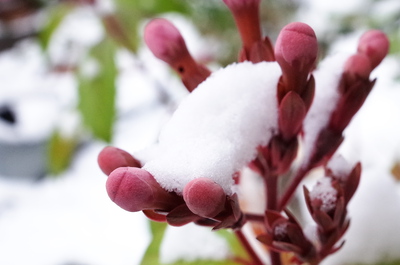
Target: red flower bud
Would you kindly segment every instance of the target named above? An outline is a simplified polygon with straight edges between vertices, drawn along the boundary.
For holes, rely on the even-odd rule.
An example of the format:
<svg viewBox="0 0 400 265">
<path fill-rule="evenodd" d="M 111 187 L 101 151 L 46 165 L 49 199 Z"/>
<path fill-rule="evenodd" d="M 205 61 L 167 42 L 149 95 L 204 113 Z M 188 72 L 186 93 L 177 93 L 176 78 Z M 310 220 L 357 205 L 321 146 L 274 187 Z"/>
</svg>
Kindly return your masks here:
<svg viewBox="0 0 400 265">
<path fill-rule="evenodd" d="M 348 73 L 352 78 L 355 82 L 356 79 L 362 77 L 360 78 L 368 79 L 370 74 L 372 70 L 370 59 L 364 54 L 363 53 L 359 53 L 352 56 L 348 58 L 344 66 L 344 72 Z"/>
<path fill-rule="evenodd" d="M 286 91 L 294 90 L 301 96 L 306 83 L 310 71 L 314 68 L 318 51 L 318 46 L 315 34 L 312 28 L 306 24 L 299 22 L 295 22 L 290 24 L 289 24 L 282 29 L 275 45 L 275 57 L 282 69 L 283 73 L 283 81 L 286 87 Z"/>
<path fill-rule="evenodd" d="M 111 173 L 107 181 L 106 188 L 110 199 L 122 208 L 128 211 L 134 212 L 149 209 L 154 209 L 168 211 L 182 203 L 182 201 L 176 194 L 167 192 L 161 187 L 150 173 L 142 169 L 133 167 L 123 167 L 115 170 Z"/>
<path fill-rule="evenodd" d="M 358 48 L 358 52 L 366 55 L 370 60 L 371 64 L 371 68 L 373 69 L 380 64 L 384 57 L 388 54 L 389 48 L 389 41 L 386 35 L 382 32 L 378 30 L 371 30 L 367 32 L 360 38 Z"/>
<path fill-rule="evenodd" d="M 190 92 L 194 89 L 209 76 L 211 72 L 205 67 L 196 63 L 189 53 L 184 40 L 177 28 L 172 23 L 165 19 L 154 19 L 146 26 L 145 31 L 144 38 L 147 45 L 154 55 L 158 58 L 169 64 L 180 76 L 184 84 Z"/>
<path fill-rule="evenodd" d="M 144 34 L 144 38 L 145 42 L 154 55 L 158 58 L 170 64 L 173 64 L 181 58 L 187 56 L 188 56 L 188 51 L 184 40 L 178 29 L 170 22 L 168 20 L 159 18 L 151 21 L 145 28 Z"/>
<path fill-rule="evenodd" d="M 127 152 L 118 148 L 110 146 L 107 146 L 99 153 L 98 158 L 98 163 L 102 171 L 107 175 L 108 175 L 114 170 L 120 167 L 141 167 L 141 166 L 140 162 Z"/>
<path fill-rule="evenodd" d="M 213 217 L 220 213 L 224 208 L 226 199 L 226 195 L 222 187 L 213 181 L 207 178 L 198 178 L 189 182 L 185 187 L 183 191 L 183 197 L 189 209 L 194 213 L 200 216 L 205 217 Z"/>
</svg>

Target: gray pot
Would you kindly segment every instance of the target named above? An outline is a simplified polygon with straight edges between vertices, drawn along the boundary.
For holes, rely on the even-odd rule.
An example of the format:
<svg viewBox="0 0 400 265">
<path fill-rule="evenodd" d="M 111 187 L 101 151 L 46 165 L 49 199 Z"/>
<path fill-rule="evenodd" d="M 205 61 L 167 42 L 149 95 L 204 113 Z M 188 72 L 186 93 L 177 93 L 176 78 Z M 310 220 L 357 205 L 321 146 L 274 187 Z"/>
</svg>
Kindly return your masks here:
<svg viewBox="0 0 400 265">
<path fill-rule="evenodd" d="M 24 179 L 36 180 L 43 176 L 46 172 L 47 163 L 46 154 L 47 150 L 47 146 L 46 142 L 18 143 L 0 142 L 0 176 L 9 178 Z"/>
</svg>

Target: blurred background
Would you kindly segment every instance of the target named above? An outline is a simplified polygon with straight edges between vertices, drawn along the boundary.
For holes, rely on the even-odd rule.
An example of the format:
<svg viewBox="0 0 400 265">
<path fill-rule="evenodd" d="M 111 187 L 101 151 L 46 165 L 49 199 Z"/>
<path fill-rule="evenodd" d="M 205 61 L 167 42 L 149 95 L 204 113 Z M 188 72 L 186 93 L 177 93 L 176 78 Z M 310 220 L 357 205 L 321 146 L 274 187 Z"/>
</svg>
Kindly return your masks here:
<svg viewBox="0 0 400 265">
<path fill-rule="evenodd" d="M 153 56 L 143 43 L 143 27 L 150 18 L 165 17 L 171 20 L 181 31 L 193 56 L 213 69 L 235 62 L 241 43 L 232 17 L 222 0 L 195 1 L 191 0 L 0 0 L 0 264 L 9 265 L 114 265 L 139 264 L 150 240 L 148 223 L 141 213 L 128 213 L 118 208 L 109 200 L 104 187 L 106 177 L 97 167 L 97 154 L 105 145 L 113 145 L 133 153 L 155 142 L 161 127 L 187 92 L 176 74 Z M 263 0 L 261 12 L 263 32 L 274 42 L 281 28 L 289 22 L 302 21 L 313 27 L 320 43 L 320 58 L 339 50 L 355 52 L 358 37 L 369 28 L 380 29 L 387 33 L 391 42 L 390 55 L 374 74 L 379 80 L 365 107 L 347 131 L 343 152 L 351 159 L 361 159 L 370 175 L 385 175 L 392 181 L 393 195 L 385 202 L 393 206 L 388 217 L 382 217 L 386 212 L 380 213 L 376 226 L 400 221 L 400 200 L 396 181 L 400 180 L 400 0 L 341 0 L 331 1 L 305 0 Z M 386 238 L 370 247 L 375 256 L 362 259 L 341 259 L 340 264 L 356 262 L 373 264 L 382 259 L 400 259 L 400 255 L 387 254 L 385 250 L 393 248 L 394 254 L 400 247 L 399 235 L 375 228 L 376 235 Z M 369 209 L 360 219 L 375 211 Z"/>
</svg>

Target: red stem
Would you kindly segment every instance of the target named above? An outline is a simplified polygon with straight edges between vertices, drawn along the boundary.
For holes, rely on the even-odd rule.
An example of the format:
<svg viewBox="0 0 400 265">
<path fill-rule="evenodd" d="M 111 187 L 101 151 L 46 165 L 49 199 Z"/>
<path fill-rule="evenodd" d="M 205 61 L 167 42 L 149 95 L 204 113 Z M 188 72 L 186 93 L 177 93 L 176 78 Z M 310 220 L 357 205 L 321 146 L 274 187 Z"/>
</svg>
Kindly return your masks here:
<svg viewBox="0 0 400 265">
<path fill-rule="evenodd" d="M 259 222 L 264 223 L 264 216 L 262 215 L 247 213 L 245 213 L 245 217 L 246 221 L 255 222 Z"/>
<path fill-rule="evenodd" d="M 272 175 L 265 175 L 264 178 L 265 178 L 266 194 L 267 200 L 266 209 L 269 210 L 277 210 L 278 204 L 278 176 Z M 277 251 L 270 250 L 270 256 L 271 264 L 274 265 L 281 265 L 281 258 L 280 253 L 276 252 Z"/>
<path fill-rule="evenodd" d="M 276 210 L 278 205 L 278 187 L 277 176 L 265 176 L 265 181 L 267 200 L 267 209 L 270 210 Z"/>
<path fill-rule="evenodd" d="M 251 265 L 263 265 L 263 263 L 254 250 L 241 230 L 241 229 L 235 230 L 235 232 L 238 239 L 242 244 L 245 249 L 249 255 L 252 261 Z"/>
</svg>

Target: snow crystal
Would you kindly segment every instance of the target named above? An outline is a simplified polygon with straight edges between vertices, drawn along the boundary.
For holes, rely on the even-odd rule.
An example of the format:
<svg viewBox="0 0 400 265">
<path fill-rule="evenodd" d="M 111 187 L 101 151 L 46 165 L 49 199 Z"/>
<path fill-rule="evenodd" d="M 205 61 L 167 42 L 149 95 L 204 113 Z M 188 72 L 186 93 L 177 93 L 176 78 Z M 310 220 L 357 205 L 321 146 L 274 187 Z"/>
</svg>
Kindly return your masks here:
<svg viewBox="0 0 400 265">
<path fill-rule="evenodd" d="M 282 223 L 278 224 L 278 225 L 274 227 L 274 236 L 281 240 L 287 236 L 287 223 Z"/>
<path fill-rule="evenodd" d="M 351 172 L 354 166 L 346 161 L 346 160 L 342 155 L 336 154 L 328 161 L 327 168 L 329 168 L 332 172 L 335 177 L 342 179 L 347 178 Z"/>
<path fill-rule="evenodd" d="M 206 176 L 222 186 L 227 194 L 232 194 L 231 188 L 233 184 L 232 175 L 255 158 L 257 146 L 267 144 L 277 127 L 277 108 L 276 89 L 278 80 L 281 74 L 278 64 L 265 62 L 257 64 L 246 62 L 231 65 L 214 73 L 183 101 L 168 123 L 161 132 L 155 157 L 144 165 L 144 169 L 148 170 L 166 190 L 181 193 L 185 185 L 193 179 Z"/>
<path fill-rule="evenodd" d="M 174 263 L 180 260 L 193 261 L 200 259 L 215 260 L 222 260 L 227 258 L 230 252 L 229 247 L 226 241 L 205 227 L 201 227 L 191 223 L 182 227 L 168 227 L 160 248 L 160 259 L 162 264 L 169 264 Z"/>
<path fill-rule="evenodd" d="M 343 67 L 349 55 L 338 54 L 327 58 L 321 63 L 319 70 L 318 68 L 314 73 L 316 86 L 314 99 L 309 111 L 304 121 L 303 127 L 304 133 L 304 161 L 307 162 L 310 157 L 312 151 L 316 140 L 320 132 L 328 123 L 332 113 L 335 109 L 337 103 L 340 97 L 338 89 L 339 82 L 343 71 Z"/>
<path fill-rule="evenodd" d="M 327 177 L 323 177 L 325 178 L 320 179 L 317 184 L 312 190 L 310 193 L 310 197 L 311 201 L 318 200 L 322 201 L 321 202 L 320 210 L 324 212 L 328 212 L 334 208 L 336 204 L 337 196 L 337 192 L 332 186 L 331 179 Z"/>
</svg>

